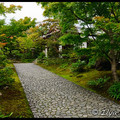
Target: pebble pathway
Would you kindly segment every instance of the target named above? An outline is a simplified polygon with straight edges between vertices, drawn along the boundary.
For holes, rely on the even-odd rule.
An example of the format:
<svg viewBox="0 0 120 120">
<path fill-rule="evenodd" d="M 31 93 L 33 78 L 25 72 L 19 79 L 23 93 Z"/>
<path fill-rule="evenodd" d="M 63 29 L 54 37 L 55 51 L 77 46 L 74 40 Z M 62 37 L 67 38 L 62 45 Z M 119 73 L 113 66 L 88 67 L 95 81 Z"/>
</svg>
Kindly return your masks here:
<svg viewBox="0 0 120 120">
<path fill-rule="evenodd" d="M 38 66 L 33 63 L 14 63 L 14 65 L 18 74 L 20 80 L 24 89 L 28 101 L 31 109 L 35 118 L 97 118 L 110 118 L 108 117 L 116 118 L 120 117 L 120 105 L 117 104 L 97 94 L 87 90 L 78 85 L 59 76 L 49 71 Z"/>
</svg>

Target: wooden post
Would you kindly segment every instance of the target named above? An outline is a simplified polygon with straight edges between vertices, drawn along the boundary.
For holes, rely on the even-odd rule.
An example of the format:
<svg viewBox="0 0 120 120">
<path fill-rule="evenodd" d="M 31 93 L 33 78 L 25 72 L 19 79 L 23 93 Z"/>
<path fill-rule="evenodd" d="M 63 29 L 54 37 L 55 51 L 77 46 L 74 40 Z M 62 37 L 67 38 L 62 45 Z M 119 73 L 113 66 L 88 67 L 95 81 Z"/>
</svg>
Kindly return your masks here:
<svg viewBox="0 0 120 120">
<path fill-rule="evenodd" d="M 45 56 L 48 57 L 48 49 L 46 44 L 45 49 Z"/>
<path fill-rule="evenodd" d="M 59 52 L 62 52 L 62 45 L 59 45 Z M 62 58 L 62 57 L 59 53 L 59 57 Z"/>
</svg>

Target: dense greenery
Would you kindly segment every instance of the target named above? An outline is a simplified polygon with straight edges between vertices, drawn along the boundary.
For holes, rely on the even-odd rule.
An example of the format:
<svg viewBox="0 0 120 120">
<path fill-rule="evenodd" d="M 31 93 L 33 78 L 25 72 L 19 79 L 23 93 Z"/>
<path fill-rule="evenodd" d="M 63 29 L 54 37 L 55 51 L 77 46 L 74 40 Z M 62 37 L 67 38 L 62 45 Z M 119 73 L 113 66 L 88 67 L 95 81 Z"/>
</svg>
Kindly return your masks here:
<svg viewBox="0 0 120 120">
<path fill-rule="evenodd" d="M 0 51 L 0 87 L 6 86 L 7 85 L 11 85 L 14 81 L 13 77 L 12 79 L 11 77 L 13 73 L 13 70 L 9 67 L 6 66 L 8 63 L 7 57 L 6 57 L 1 49 L 3 47 L 1 44 Z"/>
<path fill-rule="evenodd" d="M 13 19 L 11 21 L 9 25 L 2 25 L 1 29 L 0 27 L 0 32 L 1 36 L 0 37 L 1 37 L 0 42 L 4 42 L 7 43 L 7 44 L 4 49 L 6 55 L 10 58 L 17 58 L 17 57 L 19 58 L 20 56 L 23 57 L 22 54 L 19 53 L 24 53 L 23 49 L 20 45 L 18 40 L 17 42 L 17 38 L 21 36 L 26 36 L 26 34 L 22 31 L 24 31 L 33 26 L 35 26 L 35 19 L 31 20 L 31 18 L 26 17 L 23 19 L 21 19 L 17 21 Z M 26 42 L 26 43 L 28 47 L 30 43 L 28 44 L 27 40 Z"/>
<path fill-rule="evenodd" d="M 108 90 L 109 93 L 111 97 L 115 98 L 116 99 L 120 99 L 120 82 L 116 82 L 118 83 L 114 83 Z"/>
<path fill-rule="evenodd" d="M 3 49 L 4 46 L 6 46 L 6 44 L 10 44 L 11 43 L 10 40 L 11 39 L 13 39 L 12 34 L 11 35 L 9 27 L 8 28 L 9 31 L 6 31 L 7 25 L 5 25 L 5 20 L 0 20 L 0 87 L 12 84 L 14 81 L 15 80 L 11 77 L 13 73 L 13 72 L 11 68 L 6 66 L 7 62 L 8 64 L 7 58 L 4 54 L 2 49 Z M 10 5 L 9 7 L 4 6 L 4 3 L 0 3 L 0 15 L 4 15 L 5 17 L 6 13 L 15 13 L 16 10 L 19 10 L 23 7 L 21 6 Z M 6 35 L 7 32 L 7 37 Z M 6 40 L 8 40 L 9 38 L 9 41 Z"/>
<path fill-rule="evenodd" d="M 85 61 L 78 60 L 76 63 L 72 63 L 71 70 L 74 72 L 83 72 L 84 70 L 85 65 L 86 65 Z"/>
<path fill-rule="evenodd" d="M 120 30 L 120 24 L 119 26 L 120 18 L 120 2 L 38 2 L 37 5 L 41 4 L 44 9 L 43 15 L 49 18 L 37 24 L 35 17 L 34 20 L 26 16 L 22 19 L 17 20 L 11 19 L 9 24 L 6 24 L 4 19 L 0 19 L 0 87 L 1 89 L 7 86 L 11 86 L 15 83 L 15 79 L 13 77 L 14 69 L 8 66 L 8 59 L 10 59 L 14 62 L 32 62 L 36 59 L 38 63 L 42 65 L 47 68 L 56 69 L 61 73 L 67 78 L 72 79 L 72 75 L 79 83 L 87 88 L 93 89 L 97 91 L 101 90 L 101 95 L 104 90 L 108 94 L 115 99 L 119 100 L 120 96 L 119 87 L 119 72 L 117 72 L 119 68 L 120 54 L 120 36 L 119 38 Z M 0 15 L 6 15 L 6 13 L 15 13 L 16 10 L 21 10 L 22 6 L 9 5 L 11 7 L 7 7 L 2 3 L 0 3 Z M 104 73 L 106 74 L 99 75 L 101 68 L 103 68 L 106 67 Z M 82 48 L 83 42 L 87 42 L 87 48 Z M 74 25 L 77 24 L 81 27 L 78 28 Z M 62 45 L 62 50 L 59 50 L 60 45 Z M 46 48 L 47 50 L 47 54 L 45 54 Z M 111 72 L 108 76 L 107 72 Z M 68 71 L 63 73 L 62 71 Z M 4 117 L 2 114 L 0 117 Z M 66 77 L 65 73 L 68 75 Z"/>
<path fill-rule="evenodd" d="M 108 79 L 105 75 L 104 78 L 98 78 L 95 80 L 90 81 L 89 80 L 88 85 L 102 88 L 105 83 L 111 78 L 109 76 Z"/>
<path fill-rule="evenodd" d="M 12 19 L 10 24 L 5 24 L 5 20 L 1 20 L 0 18 L 0 95 L 0 118 L 4 118 L 15 117 L 13 118 L 22 117 L 29 117 L 27 118 L 33 117 L 32 113 L 30 110 L 26 97 L 20 82 L 17 75 L 13 66 L 13 64 L 11 67 L 10 61 L 6 58 L 11 58 L 17 53 L 18 57 L 20 53 L 20 50 L 17 48 L 18 46 L 16 39 L 17 37 L 22 35 L 23 37 L 23 31 L 25 30 L 35 23 L 34 20 L 32 22 L 30 18 L 26 17 L 24 18 L 26 19 L 21 19 L 17 21 L 13 19 Z M 6 13 L 15 13 L 16 10 L 19 10 L 23 7 L 21 6 L 10 5 L 10 7 L 7 7 L 3 4 L 5 3 L 0 3 L 0 15 L 6 15 Z"/>
<path fill-rule="evenodd" d="M 33 114 L 32 113 L 28 102 L 22 86 L 17 74 L 15 70 L 15 68 L 13 64 L 12 65 L 12 61 L 9 61 L 9 64 L 7 64 L 7 67 L 12 67 L 13 71 L 13 73 L 12 77 L 14 80 L 14 81 L 10 86 L 6 87 L 6 90 L 5 87 L 3 88 L 0 87 L 0 93 L 2 93 L 2 96 L 0 96 L 0 102 L 1 100 L 0 107 L 0 117 L 4 118 L 8 117 L 6 118 L 33 118 Z"/>
<path fill-rule="evenodd" d="M 12 79 L 11 77 L 13 73 L 12 69 L 10 67 L 6 67 L 2 69 L 0 69 L 0 88 L 2 86 L 6 86 L 7 84 L 7 86 L 12 84 L 14 81 L 13 77 Z"/>
<path fill-rule="evenodd" d="M 116 70 L 117 67 L 116 67 L 120 59 L 119 52 L 119 30 L 120 32 L 119 24 L 120 20 L 119 16 L 120 14 L 119 10 L 120 12 L 119 6 L 120 8 L 120 3 L 118 2 L 41 2 L 42 7 L 45 8 L 44 15 L 50 17 L 54 17 L 54 19 L 58 19 L 59 21 L 59 23 L 62 28 L 62 32 L 65 32 L 74 26 L 75 23 L 79 23 L 81 27 L 81 32 L 79 40 L 79 42 L 75 42 L 77 44 L 82 42 L 80 41 L 84 41 L 91 42 L 91 44 L 95 46 L 95 50 L 96 52 L 97 53 L 93 54 L 93 57 L 97 56 L 101 56 L 104 57 L 110 61 L 111 65 L 111 70 L 113 74 L 113 77 L 114 81 L 119 81 Z M 70 39 L 69 43 L 70 42 L 73 43 L 78 39 Z M 63 40 L 66 41 L 66 37 L 65 36 Z M 106 47 L 101 47 L 104 45 Z"/>
<path fill-rule="evenodd" d="M 10 113 L 12 114 L 6 115 L 0 114 L 0 118 L 8 118 L 14 113 Z"/>
</svg>

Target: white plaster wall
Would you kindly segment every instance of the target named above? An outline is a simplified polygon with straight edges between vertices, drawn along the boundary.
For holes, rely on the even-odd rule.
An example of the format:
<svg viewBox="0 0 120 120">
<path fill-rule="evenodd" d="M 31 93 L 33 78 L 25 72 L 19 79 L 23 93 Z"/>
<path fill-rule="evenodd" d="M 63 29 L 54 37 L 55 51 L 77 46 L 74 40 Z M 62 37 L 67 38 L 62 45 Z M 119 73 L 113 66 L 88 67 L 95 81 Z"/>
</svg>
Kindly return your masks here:
<svg viewBox="0 0 120 120">
<path fill-rule="evenodd" d="M 83 48 L 87 48 L 87 42 L 83 42 L 82 47 Z"/>
<path fill-rule="evenodd" d="M 62 52 L 62 45 L 59 45 L 59 51 Z M 59 57 L 62 58 L 62 57 L 59 53 Z"/>
<path fill-rule="evenodd" d="M 48 53 L 48 50 L 46 45 L 45 47 L 45 55 L 47 58 L 48 54 L 47 56 Z"/>
<path fill-rule="evenodd" d="M 79 47 L 82 48 L 87 48 L 87 42 L 83 42 L 81 46 Z"/>
</svg>

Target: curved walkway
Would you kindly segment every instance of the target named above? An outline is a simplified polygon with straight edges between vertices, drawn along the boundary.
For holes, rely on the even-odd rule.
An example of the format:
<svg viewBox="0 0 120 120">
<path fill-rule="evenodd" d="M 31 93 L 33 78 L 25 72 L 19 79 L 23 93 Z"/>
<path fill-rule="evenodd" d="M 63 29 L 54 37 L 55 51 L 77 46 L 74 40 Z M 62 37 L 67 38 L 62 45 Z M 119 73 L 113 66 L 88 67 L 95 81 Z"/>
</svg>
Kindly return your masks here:
<svg viewBox="0 0 120 120">
<path fill-rule="evenodd" d="M 71 118 L 90 117 L 88 118 L 98 117 L 102 118 L 107 117 L 120 117 L 120 105 L 117 104 L 97 94 L 87 90 L 57 75 L 38 66 L 33 63 L 14 63 L 17 72 L 20 79 L 30 106 L 32 111 L 35 118 Z"/>
</svg>

